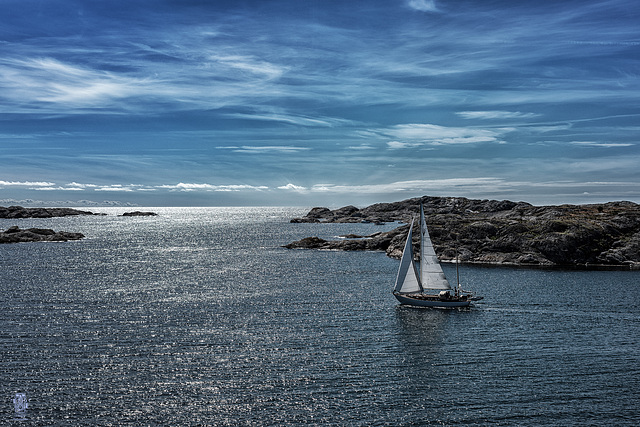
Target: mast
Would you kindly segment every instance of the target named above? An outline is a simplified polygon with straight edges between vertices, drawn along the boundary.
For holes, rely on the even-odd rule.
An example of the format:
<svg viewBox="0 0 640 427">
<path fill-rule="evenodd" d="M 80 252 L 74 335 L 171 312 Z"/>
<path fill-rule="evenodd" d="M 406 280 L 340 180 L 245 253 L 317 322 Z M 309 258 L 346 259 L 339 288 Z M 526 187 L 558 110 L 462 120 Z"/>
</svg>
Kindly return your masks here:
<svg viewBox="0 0 640 427">
<path fill-rule="evenodd" d="M 457 280 L 456 295 L 459 295 L 460 293 L 460 287 L 459 268 L 459 264 L 458 251 L 456 246 L 456 276 Z"/>
</svg>

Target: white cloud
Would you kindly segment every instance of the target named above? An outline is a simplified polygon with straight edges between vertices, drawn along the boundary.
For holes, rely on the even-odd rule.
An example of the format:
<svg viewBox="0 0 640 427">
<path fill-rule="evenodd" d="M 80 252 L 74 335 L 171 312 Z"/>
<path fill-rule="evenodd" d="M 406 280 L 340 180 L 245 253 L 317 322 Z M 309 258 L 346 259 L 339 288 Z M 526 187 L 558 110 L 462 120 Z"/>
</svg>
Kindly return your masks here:
<svg viewBox="0 0 640 427">
<path fill-rule="evenodd" d="M 0 205 L 15 205 L 35 207 L 38 206 L 46 207 L 57 206 L 55 207 L 68 206 L 74 207 L 83 206 L 91 206 L 95 207 L 104 206 L 139 206 L 133 203 L 120 201 L 108 200 L 97 201 L 91 200 L 46 200 L 24 199 L 0 199 Z"/>
<path fill-rule="evenodd" d="M 574 145 L 590 147 L 602 147 L 606 148 L 621 147 L 627 147 L 634 146 L 634 144 L 630 143 L 606 143 L 602 142 L 584 141 L 572 141 L 574 142 L 570 142 L 570 144 Z"/>
<path fill-rule="evenodd" d="M 85 189 L 92 188 L 96 188 L 97 186 L 98 185 L 90 184 L 85 184 L 74 182 L 72 182 L 67 184 L 67 187 L 72 188 Z"/>
<path fill-rule="evenodd" d="M 450 138 L 467 137 L 471 135 L 476 135 L 480 134 L 493 136 L 495 132 L 487 130 L 480 130 L 469 128 L 446 127 L 432 124 L 404 124 L 400 125 L 395 125 L 389 132 L 405 139 L 418 140 L 433 140 L 447 137 Z"/>
<path fill-rule="evenodd" d="M 504 141 L 499 140 L 494 137 L 488 136 L 469 136 L 467 137 L 442 138 L 437 141 L 434 141 L 433 144 L 438 145 L 464 144 L 469 144 L 485 142 L 491 142 L 504 143 Z"/>
<path fill-rule="evenodd" d="M 541 182 L 535 183 L 535 185 L 543 188 L 581 188 L 586 186 L 595 187 L 602 187 L 604 188 L 613 186 L 628 187 L 637 187 L 637 183 L 629 181 L 587 181 L 583 182 L 562 180 L 560 181 L 551 181 Z"/>
<path fill-rule="evenodd" d="M 468 191 L 470 192 L 484 190 L 498 191 L 507 184 L 504 179 L 492 177 L 476 177 L 474 178 L 458 178 L 435 180 L 422 180 L 400 181 L 389 183 L 380 184 L 358 185 L 315 184 L 310 188 L 311 192 L 319 192 L 376 194 L 380 193 L 421 192 L 434 192 L 443 193 L 457 191 Z"/>
<path fill-rule="evenodd" d="M 64 63 L 52 58 L 8 59 L 0 60 L 0 79 L 4 87 L 3 95 L 7 98 L 16 100 L 22 105 L 32 103 L 49 103 L 63 105 L 76 108 L 83 107 L 104 107 L 110 105 L 116 99 L 138 95 L 147 91 L 144 80 L 115 75 L 107 72 L 80 67 Z"/>
<path fill-rule="evenodd" d="M 631 199 L 637 198 L 637 182 L 602 181 L 594 182 L 575 180 L 541 181 L 519 181 L 496 177 L 476 177 L 474 178 L 464 178 L 399 181 L 379 184 L 363 185 L 315 184 L 310 189 L 310 193 L 315 194 L 319 197 L 335 199 L 345 197 L 349 200 L 353 200 L 355 194 L 366 199 L 386 199 L 399 200 L 420 195 L 429 195 L 451 197 L 460 196 L 483 199 L 484 198 L 517 200 L 523 200 L 538 204 L 561 203 L 577 203 L 594 202 L 593 198 L 584 199 L 581 195 L 587 190 L 591 195 L 607 200 L 625 199 L 624 195 Z M 617 198 L 611 199 L 612 192 L 618 194 Z"/>
<path fill-rule="evenodd" d="M 40 187 L 32 188 L 32 190 L 43 191 L 80 191 L 84 190 L 82 188 L 68 187 L 54 186 L 50 186 L 52 187 Z"/>
<path fill-rule="evenodd" d="M 7 187 L 11 186 L 28 187 L 32 190 L 43 191 L 84 191 L 107 192 L 148 192 L 161 190 L 180 191 L 219 191 L 223 192 L 236 191 L 262 191 L 269 190 L 269 186 L 259 186 L 244 184 L 230 184 L 216 185 L 204 183 L 182 183 L 151 186 L 136 184 L 107 184 L 101 185 L 73 182 L 61 186 L 51 182 L 30 182 L 0 181 L 0 187 Z M 288 184 L 280 189 L 304 190 L 304 187 L 295 186 L 294 184 Z"/>
<path fill-rule="evenodd" d="M 384 135 L 396 139 L 386 144 L 393 149 L 414 147 L 423 144 L 435 145 L 456 144 L 466 144 L 486 142 L 502 142 L 499 137 L 510 130 L 506 128 L 502 129 L 492 130 L 472 128 L 448 127 L 430 124 L 403 124 L 379 131 Z"/>
<path fill-rule="evenodd" d="M 139 186 L 131 185 L 127 186 L 119 185 L 108 185 L 106 186 L 102 186 L 95 188 L 94 187 L 94 191 L 115 192 L 133 192 Z"/>
<path fill-rule="evenodd" d="M 430 12 L 436 12 L 437 8 L 434 0 L 409 0 L 408 5 L 412 8 L 419 11 Z"/>
<path fill-rule="evenodd" d="M 218 185 L 215 191 L 240 191 L 245 190 L 260 191 L 264 191 L 269 189 L 269 187 L 267 186 L 262 186 L 244 185 L 240 184 L 242 185 Z"/>
<path fill-rule="evenodd" d="M 268 79 L 274 79 L 280 77 L 286 72 L 288 68 L 264 61 L 251 56 L 233 55 L 210 55 L 209 60 L 232 69 L 237 73 L 249 73 L 267 78 Z"/>
<path fill-rule="evenodd" d="M 267 121 L 287 123 L 301 126 L 316 127 L 332 127 L 348 125 L 353 123 L 351 120 L 329 117 L 314 117 L 302 116 L 284 113 L 230 113 L 225 115 L 226 117 L 253 120 Z"/>
<path fill-rule="evenodd" d="M 202 190 L 215 190 L 217 186 L 214 186 L 210 184 L 183 183 L 168 185 L 163 185 L 157 186 L 157 188 L 168 189 L 181 190 L 185 191 Z"/>
<path fill-rule="evenodd" d="M 369 144 L 359 144 L 361 145 L 351 146 L 347 147 L 348 149 L 355 150 L 371 150 L 376 148 Z"/>
<path fill-rule="evenodd" d="M 515 112 L 509 111 L 463 111 L 455 113 L 459 116 L 466 119 L 520 119 L 540 117 L 540 114 L 534 113 L 527 113 L 516 111 Z"/>
<path fill-rule="evenodd" d="M 400 149 L 413 148 L 424 144 L 419 143 L 412 143 L 396 141 L 391 141 L 387 142 L 388 149 Z"/>
<path fill-rule="evenodd" d="M 162 185 L 156 186 L 156 188 L 173 190 L 184 191 L 186 192 L 191 191 L 209 191 L 226 192 L 247 190 L 262 191 L 270 189 L 266 186 L 256 186 L 243 184 L 229 185 L 218 185 L 190 183 L 177 183 L 179 184 Z"/>
<path fill-rule="evenodd" d="M 55 183 L 47 182 L 36 182 L 26 181 L 22 182 L 16 181 L 6 181 L 0 180 L 0 186 L 15 186 L 38 187 L 48 187 L 57 185 Z"/>
<path fill-rule="evenodd" d="M 137 184 L 126 184 L 128 185 L 115 184 L 101 185 L 72 182 L 66 185 L 57 185 L 54 183 L 31 183 L 34 184 L 39 184 L 39 186 L 31 185 L 30 184 L 31 190 L 44 191 L 86 191 L 109 192 L 122 192 L 145 191 L 155 190 L 154 189 Z"/>
<path fill-rule="evenodd" d="M 555 132 L 570 129 L 574 126 L 570 123 L 563 123 L 565 124 L 551 125 L 539 124 L 519 126 L 518 130 L 523 132 L 538 133 L 542 133 Z"/>
<path fill-rule="evenodd" d="M 223 147 L 217 147 L 223 149 L 230 149 L 238 153 L 266 153 L 270 152 L 283 153 L 293 153 L 301 151 L 309 150 L 311 149 L 307 147 L 289 146 L 227 146 Z"/>
<path fill-rule="evenodd" d="M 277 187 L 278 189 L 285 190 L 290 190 L 298 192 L 303 192 L 307 191 L 307 188 L 302 186 L 300 186 L 290 183 L 289 183 L 286 185 Z"/>
</svg>

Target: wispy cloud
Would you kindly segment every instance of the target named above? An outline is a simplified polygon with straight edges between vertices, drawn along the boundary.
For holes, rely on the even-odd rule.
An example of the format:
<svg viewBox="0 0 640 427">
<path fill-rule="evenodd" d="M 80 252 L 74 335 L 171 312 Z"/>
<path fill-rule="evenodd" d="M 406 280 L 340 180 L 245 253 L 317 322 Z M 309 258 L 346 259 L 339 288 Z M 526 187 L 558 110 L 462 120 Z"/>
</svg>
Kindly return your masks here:
<svg viewBox="0 0 640 427">
<path fill-rule="evenodd" d="M 28 187 L 33 190 L 42 191 L 74 191 L 97 192 L 143 192 L 164 190 L 175 191 L 225 191 L 262 191 L 269 190 L 269 186 L 240 184 L 221 184 L 197 183 L 189 183 L 165 184 L 153 186 L 138 184 L 102 184 L 80 183 L 74 182 L 62 185 L 51 182 L 14 182 L 0 181 L 0 187 L 14 186 L 21 187 Z M 290 183 L 289 186 L 282 187 L 282 189 L 303 189 Z"/>
<path fill-rule="evenodd" d="M 522 112 L 502 111 L 464 111 L 460 112 L 455 113 L 461 117 L 467 119 L 523 119 L 539 117 L 541 115 L 538 113 L 526 113 Z"/>
<path fill-rule="evenodd" d="M 379 130 L 380 134 L 386 135 L 395 140 L 388 143 L 389 148 L 397 149 L 414 147 L 422 144 L 437 145 L 460 144 L 469 144 L 489 142 L 501 142 L 500 137 L 503 132 L 499 130 L 495 130 L 455 127 L 448 127 L 431 124 L 403 124 L 393 126 L 387 129 Z"/>
<path fill-rule="evenodd" d="M 156 188 L 163 189 L 183 191 L 187 192 L 192 191 L 205 191 L 228 192 L 234 192 L 246 190 L 257 191 L 264 191 L 270 188 L 266 186 L 257 186 L 241 184 L 223 185 L 219 185 L 196 183 L 179 183 L 177 184 L 169 184 L 156 186 Z"/>
<path fill-rule="evenodd" d="M 137 190 L 141 188 L 141 186 L 135 185 L 128 185 L 112 184 L 114 185 L 100 186 L 93 189 L 94 191 L 103 192 L 132 192 Z"/>
<path fill-rule="evenodd" d="M 32 188 L 33 190 L 42 191 L 83 191 L 83 189 L 82 188 L 72 187 L 52 186 L 49 186 L 45 187 L 40 187 Z"/>
<path fill-rule="evenodd" d="M 101 200 L 99 201 L 83 199 L 77 200 L 47 200 L 6 198 L 4 199 L 0 199 L 0 206 L 15 205 L 34 207 L 37 206 L 48 207 L 52 206 L 59 207 L 65 206 L 76 207 L 81 206 L 104 207 L 125 207 L 140 206 L 130 202 L 125 202 L 118 200 Z"/>
<path fill-rule="evenodd" d="M 400 181 L 380 184 L 360 185 L 315 184 L 309 190 L 313 192 L 326 193 L 377 193 L 381 194 L 396 193 L 422 193 L 424 194 L 435 191 L 439 193 L 456 191 L 483 190 L 499 191 L 499 189 L 510 184 L 503 179 L 491 177 L 474 177 L 472 178 L 455 178 L 445 179 L 423 180 Z"/>
<path fill-rule="evenodd" d="M 277 187 L 278 189 L 283 190 L 289 190 L 297 192 L 306 192 L 308 189 L 305 187 L 297 185 L 291 183 L 285 184 L 287 185 Z"/>
<path fill-rule="evenodd" d="M 354 145 L 347 147 L 347 148 L 351 150 L 374 150 L 375 148 L 373 145 L 366 143 L 358 145 Z"/>
<path fill-rule="evenodd" d="M 72 183 L 67 185 L 54 185 L 33 188 L 34 190 L 43 191 L 84 191 L 107 192 L 132 192 L 140 190 L 145 186 L 132 184 L 124 185 L 120 184 L 102 185 L 82 184 Z"/>
<path fill-rule="evenodd" d="M 290 153 L 297 153 L 295 152 L 310 150 L 310 147 L 288 146 L 226 146 L 217 148 L 221 149 L 226 149 L 231 150 L 238 153 L 262 154 L 267 153 L 279 153 L 283 154 Z"/>
<path fill-rule="evenodd" d="M 316 117 L 308 117 L 284 113 L 229 113 L 224 115 L 225 117 L 251 120 L 286 123 L 300 126 L 319 127 L 334 127 L 338 126 L 351 125 L 352 121 L 339 118 L 324 117 L 320 116 Z"/>
<path fill-rule="evenodd" d="M 394 141 L 390 141 L 388 142 L 387 143 L 387 147 L 392 150 L 401 149 L 413 148 L 418 147 L 424 145 L 422 142 L 414 143 L 416 142 L 406 142 Z"/>
<path fill-rule="evenodd" d="M 65 185 L 57 185 L 50 182 L 50 185 L 31 188 L 33 190 L 51 192 L 57 191 L 68 192 L 80 192 L 84 191 L 87 192 L 132 192 L 144 190 L 146 188 L 141 185 L 130 184 L 126 185 L 118 184 L 103 185 L 87 184 L 72 183 Z"/>
<path fill-rule="evenodd" d="M 216 63 L 229 68 L 231 73 L 247 73 L 256 75 L 270 79 L 275 79 L 282 76 L 287 71 L 288 67 L 282 66 L 259 59 L 253 56 L 237 55 L 221 55 L 213 54 L 208 57 L 209 61 Z"/>
<path fill-rule="evenodd" d="M 316 184 L 309 189 L 311 195 L 318 197 L 326 196 L 330 200 L 347 194 L 353 201 L 354 195 L 367 199 L 366 195 L 372 195 L 378 199 L 397 200 L 403 197 L 414 197 L 418 195 L 463 196 L 474 198 L 487 198 L 508 199 L 518 201 L 522 200 L 536 204 L 567 203 L 567 198 L 570 194 L 574 200 L 597 202 L 609 200 L 612 192 L 620 194 L 622 199 L 638 197 L 637 183 L 632 180 L 624 181 L 543 180 L 514 180 L 495 177 L 472 177 L 468 178 L 398 181 L 381 184 L 361 185 Z"/>
<path fill-rule="evenodd" d="M 98 186 L 94 184 L 84 184 L 75 182 L 71 182 L 66 185 L 67 188 L 87 189 L 91 189 L 99 187 Z"/>
<path fill-rule="evenodd" d="M 77 66 L 47 57 L 26 59 L 5 58 L 0 60 L 0 85 L 3 89 L 2 97 L 26 108 L 32 108 L 36 105 L 46 106 L 50 105 L 63 106 L 70 109 L 81 108 L 97 108 L 114 107 L 115 100 L 139 95 L 148 91 L 148 82 L 107 72 L 93 70 Z"/>
<path fill-rule="evenodd" d="M 416 10 L 427 12 L 433 12 L 437 11 L 437 6 L 436 8 L 435 0 L 408 0 L 408 6 Z"/>
<path fill-rule="evenodd" d="M 584 141 L 572 141 L 571 144 L 574 145 L 589 147 L 601 147 L 605 148 L 626 147 L 631 147 L 635 145 L 631 143 L 612 143 L 604 142 Z"/>
<path fill-rule="evenodd" d="M 17 181 L 8 181 L 0 180 L 0 186 L 19 187 L 47 187 L 57 185 L 51 182 L 47 182 Z"/>
</svg>

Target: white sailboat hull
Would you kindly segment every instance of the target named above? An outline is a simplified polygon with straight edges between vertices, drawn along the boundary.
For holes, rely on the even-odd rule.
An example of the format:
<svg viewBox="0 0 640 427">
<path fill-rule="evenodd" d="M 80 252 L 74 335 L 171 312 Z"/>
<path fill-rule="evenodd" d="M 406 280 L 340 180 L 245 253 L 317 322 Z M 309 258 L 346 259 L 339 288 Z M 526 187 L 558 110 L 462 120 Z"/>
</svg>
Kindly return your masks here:
<svg viewBox="0 0 640 427">
<path fill-rule="evenodd" d="M 436 296 L 431 297 L 419 296 L 405 295 L 394 293 L 394 295 L 399 302 L 404 305 L 408 305 L 424 307 L 456 308 L 457 307 L 470 307 L 471 299 L 462 300 L 460 299 L 443 300 Z"/>
</svg>

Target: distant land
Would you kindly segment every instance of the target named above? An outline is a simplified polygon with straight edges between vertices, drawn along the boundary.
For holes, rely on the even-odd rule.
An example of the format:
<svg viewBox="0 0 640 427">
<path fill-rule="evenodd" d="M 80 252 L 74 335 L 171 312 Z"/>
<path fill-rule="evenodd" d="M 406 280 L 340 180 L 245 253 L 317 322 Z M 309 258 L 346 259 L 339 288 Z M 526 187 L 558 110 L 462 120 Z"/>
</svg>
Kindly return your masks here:
<svg viewBox="0 0 640 427">
<path fill-rule="evenodd" d="M 3 231 L 0 229 L 0 244 L 13 243 L 39 242 L 44 241 L 61 241 L 78 240 L 85 237 L 82 233 L 78 233 L 61 231 L 57 232 L 51 229 L 32 228 L 26 229 L 21 229 L 17 226 L 13 226 Z M 25 208 L 20 206 L 0 207 L 0 218 L 5 219 L 48 218 L 52 218 L 83 215 L 98 215 L 102 216 L 107 214 L 101 213 L 96 213 L 68 208 Z M 157 214 L 153 212 L 147 212 L 135 211 L 133 212 L 126 212 L 121 216 L 156 216 Z"/>
<path fill-rule="evenodd" d="M 420 201 L 424 204 L 427 225 L 437 254 L 442 261 L 454 261 L 457 253 L 460 262 L 467 263 L 528 266 L 578 266 L 585 267 L 610 266 L 640 269 L 640 205 L 626 201 L 583 205 L 535 206 L 525 202 L 468 199 L 459 197 L 433 197 L 425 196 L 392 203 L 379 203 L 360 209 L 350 205 L 336 210 L 319 207 L 313 208 L 305 217 L 292 219 L 291 223 L 350 223 L 369 222 L 378 223 L 401 222 L 406 224 L 387 232 L 380 232 L 367 236 L 350 235 L 336 241 L 329 241 L 315 237 L 308 237 L 284 246 L 291 249 L 298 248 L 336 250 L 368 250 L 385 251 L 389 257 L 400 259 L 410 220 L 418 216 Z M 419 234 L 414 233 L 414 250 L 419 253 Z"/>
<path fill-rule="evenodd" d="M 15 218 L 15 219 L 22 218 L 47 218 L 82 215 L 105 215 L 103 214 L 95 214 L 91 212 L 78 210 L 70 208 L 25 208 L 21 206 L 16 206 L 4 207 L 0 206 L 0 218 L 10 219 Z"/>
<path fill-rule="evenodd" d="M 0 218 L 7 219 L 34 218 L 48 218 L 85 215 L 96 215 L 105 216 L 105 213 L 95 213 L 88 211 L 78 210 L 70 208 L 44 208 L 40 207 L 34 208 L 27 208 L 20 206 L 16 206 L 4 207 L 0 206 Z M 125 212 L 120 216 L 157 216 L 158 213 L 142 211 L 135 211 L 131 212 Z"/>
</svg>

